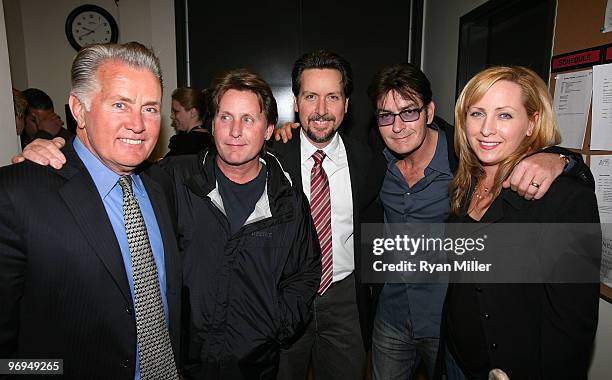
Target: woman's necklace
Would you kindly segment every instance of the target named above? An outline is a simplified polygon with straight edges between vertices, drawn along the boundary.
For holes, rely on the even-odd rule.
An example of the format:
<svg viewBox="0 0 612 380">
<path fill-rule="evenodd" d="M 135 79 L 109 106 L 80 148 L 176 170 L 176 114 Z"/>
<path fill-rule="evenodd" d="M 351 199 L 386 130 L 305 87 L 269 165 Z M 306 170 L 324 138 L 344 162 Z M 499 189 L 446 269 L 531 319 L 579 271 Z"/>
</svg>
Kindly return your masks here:
<svg viewBox="0 0 612 380">
<path fill-rule="evenodd" d="M 477 184 L 474 190 L 473 195 L 476 199 L 481 200 L 490 196 L 489 190 L 491 190 L 489 188 L 482 186 L 479 184 Z"/>
<path fill-rule="evenodd" d="M 468 211 L 468 213 L 472 218 L 476 220 L 480 220 L 488 208 L 491 202 L 490 197 L 491 197 L 490 188 L 482 185 L 479 181 L 475 187 L 473 192 L 472 197 Z"/>
</svg>

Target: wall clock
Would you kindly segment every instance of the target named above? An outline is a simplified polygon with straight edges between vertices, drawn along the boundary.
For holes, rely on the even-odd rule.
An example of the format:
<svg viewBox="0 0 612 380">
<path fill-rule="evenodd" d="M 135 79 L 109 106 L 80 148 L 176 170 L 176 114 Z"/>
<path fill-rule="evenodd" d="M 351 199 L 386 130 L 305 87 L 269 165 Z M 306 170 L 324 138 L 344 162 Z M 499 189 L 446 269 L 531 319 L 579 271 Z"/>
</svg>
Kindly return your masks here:
<svg viewBox="0 0 612 380">
<path fill-rule="evenodd" d="M 101 7 L 94 5 L 86 4 L 76 8 L 67 16 L 65 27 L 65 32 L 68 40 L 71 46 L 78 51 L 83 47 L 91 44 L 104 43 L 116 43 L 118 40 L 118 27 L 116 21 L 110 13 Z"/>
</svg>

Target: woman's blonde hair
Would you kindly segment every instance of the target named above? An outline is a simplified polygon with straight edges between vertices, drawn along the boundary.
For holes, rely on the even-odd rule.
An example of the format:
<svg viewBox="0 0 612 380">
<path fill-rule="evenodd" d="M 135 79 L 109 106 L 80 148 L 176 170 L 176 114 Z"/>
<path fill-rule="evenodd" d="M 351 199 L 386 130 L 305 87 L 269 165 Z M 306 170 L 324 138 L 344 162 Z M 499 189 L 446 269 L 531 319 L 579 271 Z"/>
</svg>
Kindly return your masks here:
<svg viewBox="0 0 612 380">
<path fill-rule="evenodd" d="M 522 102 L 528 117 L 533 126 L 532 134 L 525 137 L 515 152 L 501 162 L 494 180 L 494 184 L 489 191 L 494 200 L 501 191 L 503 181 L 508 177 L 515 166 L 524 158 L 547 147 L 559 144 L 561 139 L 552 108 L 551 98 L 545 83 L 535 72 L 527 68 L 518 66 L 498 66 L 486 69 L 475 75 L 467 84 L 462 91 L 457 101 L 455 109 L 455 121 L 456 125 L 454 143 L 459 159 L 459 164 L 457 172 L 451 185 L 451 213 L 459 214 L 462 203 L 466 201 L 471 188 L 484 176 L 483 166 L 471 148 L 469 144 L 466 132 L 466 122 L 469 108 L 475 103 L 479 101 L 494 84 L 500 81 L 508 81 L 516 84 L 522 88 Z"/>
</svg>

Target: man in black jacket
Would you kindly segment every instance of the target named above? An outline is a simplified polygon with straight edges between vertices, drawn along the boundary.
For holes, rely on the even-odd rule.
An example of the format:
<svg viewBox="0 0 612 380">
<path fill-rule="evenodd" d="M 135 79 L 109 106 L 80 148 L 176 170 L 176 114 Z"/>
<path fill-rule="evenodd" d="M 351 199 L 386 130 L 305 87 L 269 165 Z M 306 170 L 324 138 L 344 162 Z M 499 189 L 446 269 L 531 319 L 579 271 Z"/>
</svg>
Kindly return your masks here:
<svg viewBox="0 0 612 380">
<path fill-rule="evenodd" d="M 172 175 L 176 187 L 179 240 L 184 256 L 184 289 L 189 309 L 185 311 L 187 332 L 184 369 L 186 378 L 208 379 L 272 378 L 276 376 L 280 347 L 301 331 L 311 315 L 311 304 L 319 284 L 321 271 L 320 252 L 309 211 L 308 201 L 274 156 L 263 151 L 264 141 L 270 137 L 277 119 L 276 103 L 268 84 L 247 70 L 229 71 L 217 80 L 212 96 L 214 120 L 213 131 L 216 148 L 203 152 L 198 156 L 179 156 L 166 159 L 161 164 Z"/>
</svg>

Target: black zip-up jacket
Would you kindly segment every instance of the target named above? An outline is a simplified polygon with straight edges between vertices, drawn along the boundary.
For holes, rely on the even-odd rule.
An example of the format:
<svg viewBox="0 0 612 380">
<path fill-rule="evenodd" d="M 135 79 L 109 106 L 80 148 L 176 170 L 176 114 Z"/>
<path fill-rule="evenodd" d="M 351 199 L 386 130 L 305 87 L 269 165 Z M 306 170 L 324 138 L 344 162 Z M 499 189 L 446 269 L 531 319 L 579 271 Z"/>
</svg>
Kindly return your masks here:
<svg viewBox="0 0 612 380">
<path fill-rule="evenodd" d="M 267 153 L 262 159 L 267 169 L 266 189 L 245 224 L 238 232 L 232 235 L 214 174 L 215 150 L 211 149 L 196 155 L 167 158 L 161 164 L 174 179 L 177 204 L 179 243 L 183 256 L 184 270 L 183 294 L 185 339 L 183 373 L 186 378 L 208 379 L 275 378 L 276 374 L 280 347 L 302 330 L 311 317 L 311 304 L 318 288 L 321 274 L 320 251 L 307 200 L 301 189 L 301 184 L 292 184 L 290 178 L 273 155 Z"/>
</svg>

